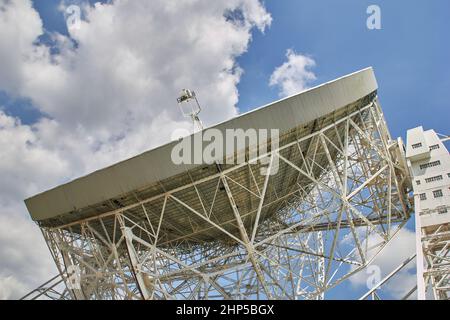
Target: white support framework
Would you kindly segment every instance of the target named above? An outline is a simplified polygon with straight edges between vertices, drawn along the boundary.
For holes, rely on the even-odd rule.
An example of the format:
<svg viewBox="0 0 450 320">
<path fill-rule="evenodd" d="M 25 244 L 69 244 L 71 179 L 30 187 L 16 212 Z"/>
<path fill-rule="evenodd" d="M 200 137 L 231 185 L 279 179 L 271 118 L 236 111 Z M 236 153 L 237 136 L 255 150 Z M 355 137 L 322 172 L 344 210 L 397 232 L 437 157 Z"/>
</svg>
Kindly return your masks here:
<svg viewBox="0 0 450 320">
<path fill-rule="evenodd" d="M 407 146 L 406 155 L 410 169 L 413 182 L 416 230 L 418 299 L 425 299 L 448 300 L 450 296 L 450 155 L 443 142 L 449 137 L 440 138 L 433 130 L 423 131 L 422 126 L 407 131 Z"/>
<path fill-rule="evenodd" d="M 69 263 L 80 268 L 80 290 L 70 290 L 72 298 L 97 299 L 322 299 L 327 297 L 327 292 L 355 273 L 365 268 L 386 245 L 410 216 L 411 208 L 407 198 L 409 180 L 401 149 L 396 141 L 391 139 L 375 96 L 368 102 L 326 123 L 315 122 L 313 131 L 241 164 L 222 168 L 215 174 L 193 179 L 188 183 L 147 198 L 136 197 L 135 203 L 122 205 L 103 213 L 56 226 L 40 226 L 61 275 L 67 283 Z M 270 158 L 270 166 L 278 164 L 277 174 L 262 176 L 259 169 L 263 159 Z M 227 205 L 232 213 L 224 218 Z"/>
</svg>

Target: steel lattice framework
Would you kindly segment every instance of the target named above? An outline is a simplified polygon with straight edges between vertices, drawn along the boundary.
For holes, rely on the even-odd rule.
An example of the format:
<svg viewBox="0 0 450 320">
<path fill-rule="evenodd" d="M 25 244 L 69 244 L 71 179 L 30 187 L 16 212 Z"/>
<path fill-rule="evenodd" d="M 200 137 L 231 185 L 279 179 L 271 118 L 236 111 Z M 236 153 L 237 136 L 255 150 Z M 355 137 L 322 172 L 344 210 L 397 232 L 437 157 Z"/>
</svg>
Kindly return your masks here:
<svg viewBox="0 0 450 320">
<path fill-rule="evenodd" d="M 409 189 L 408 172 L 404 162 L 401 148 L 390 136 L 376 97 L 372 95 L 368 100 L 345 109 L 334 117 L 316 120 L 308 134 L 295 135 L 290 140 L 282 139 L 278 147 L 238 165 L 219 167 L 218 172 L 200 177 L 193 177 L 189 183 L 146 198 L 138 197 L 130 204 L 116 204 L 115 208 L 97 215 L 55 226 L 40 226 L 59 271 L 70 290 L 73 299 L 324 299 L 326 292 L 369 264 L 410 217 L 411 209 L 407 196 Z M 73 288 L 70 284 L 74 276 L 72 266 L 79 270 L 80 288 Z M 260 171 L 264 159 L 269 159 L 267 170 L 279 172 L 271 175 L 262 175 Z M 171 212 L 178 212 L 187 230 L 180 230 Z"/>
<path fill-rule="evenodd" d="M 426 261 L 426 268 L 423 272 L 424 281 L 426 288 L 431 287 L 433 298 L 437 300 L 448 300 L 450 296 L 450 228 L 449 224 L 443 224 L 433 227 L 424 228 L 421 233 L 421 239 L 424 260 Z"/>
</svg>

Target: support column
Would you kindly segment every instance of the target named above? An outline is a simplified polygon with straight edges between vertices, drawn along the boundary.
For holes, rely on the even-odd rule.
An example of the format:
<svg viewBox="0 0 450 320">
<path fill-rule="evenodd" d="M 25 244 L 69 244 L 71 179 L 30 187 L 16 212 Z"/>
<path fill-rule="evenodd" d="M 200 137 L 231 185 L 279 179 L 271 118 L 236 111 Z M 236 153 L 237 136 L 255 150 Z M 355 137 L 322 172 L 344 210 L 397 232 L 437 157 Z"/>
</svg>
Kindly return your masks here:
<svg viewBox="0 0 450 320">
<path fill-rule="evenodd" d="M 145 275 L 140 271 L 141 267 L 139 260 L 138 255 L 133 245 L 133 238 L 134 236 L 131 228 L 124 226 L 121 220 L 122 227 L 121 228 L 123 236 L 125 237 L 127 249 L 130 260 L 133 270 L 137 283 L 138 288 L 144 300 L 149 300 L 152 296 L 147 287 L 145 283 Z"/>
<path fill-rule="evenodd" d="M 257 260 L 254 253 L 254 247 L 251 243 L 246 230 L 235 202 L 225 176 L 222 174 L 221 179 L 228 197 L 236 220 L 240 231 L 242 241 L 244 242 L 249 258 L 253 266 L 258 279 L 262 286 L 266 294 L 268 299 L 272 298 L 271 294 L 267 286 L 258 261 Z"/>
</svg>

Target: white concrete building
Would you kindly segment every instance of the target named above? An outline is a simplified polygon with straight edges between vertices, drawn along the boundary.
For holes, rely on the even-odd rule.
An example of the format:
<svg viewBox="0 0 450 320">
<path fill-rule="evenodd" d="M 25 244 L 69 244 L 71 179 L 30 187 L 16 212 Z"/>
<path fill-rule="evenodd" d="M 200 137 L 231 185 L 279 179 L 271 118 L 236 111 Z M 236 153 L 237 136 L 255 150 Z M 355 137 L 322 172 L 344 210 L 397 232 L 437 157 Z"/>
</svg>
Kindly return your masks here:
<svg viewBox="0 0 450 320">
<path fill-rule="evenodd" d="M 421 126 L 407 131 L 407 139 L 406 156 L 411 173 L 414 193 L 414 201 L 416 217 L 417 253 L 418 299 L 424 299 L 431 296 L 435 299 L 448 299 L 450 295 L 450 155 L 441 138 L 432 130 L 424 131 Z M 431 286 L 432 292 L 425 294 L 426 289 Z"/>
</svg>

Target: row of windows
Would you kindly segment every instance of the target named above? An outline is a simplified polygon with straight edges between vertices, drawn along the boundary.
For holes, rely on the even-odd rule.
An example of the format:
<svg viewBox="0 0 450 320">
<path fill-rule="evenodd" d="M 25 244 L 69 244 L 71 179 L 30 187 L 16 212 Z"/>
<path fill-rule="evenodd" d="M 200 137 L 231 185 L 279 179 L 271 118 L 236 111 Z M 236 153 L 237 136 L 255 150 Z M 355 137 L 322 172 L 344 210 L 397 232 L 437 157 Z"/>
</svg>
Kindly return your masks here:
<svg viewBox="0 0 450 320">
<path fill-rule="evenodd" d="M 434 144 L 436 145 L 431 145 L 429 149 L 431 150 L 429 151 L 433 150 L 438 149 L 440 148 L 439 144 Z"/>
<path fill-rule="evenodd" d="M 442 190 L 440 189 L 436 190 L 434 190 L 433 193 L 434 198 L 438 198 L 443 196 Z M 425 200 L 427 199 L 426 194 L 427 193 L 421 193 L 419 196 L 420 200 Z"/>
<path fill-rule="evenodd" d="M 429 148 L 430 152 L 432 150 L 438 149 L 440 148 L 439 144 L 434 144 L 436 145 L 431 145 Z M 414 143 L 416 144 L 412 144 L 412 148 L 414 149 L 422 147 L 422 143 Z"/>
<path fill-rule="evenodd" d="M 440 160 L 436 160 L 438 161 L 428 162 L 430 163 L 421 164 L 420 167 L 421 170 L 427 168 L 436 166 L 440 165 Z"/>
<path fill-rule="evenodd" d="M 437 175 L 439 176 L 434 176 L 429 178 L 425 178 L 425 182 L 428 183 L 441 180 L 443 179 L 443 176 L 441 175 Z M 420 185 L 421 183 L 421 181 L 420 180 L 416 180 L 416 185 Z M 450 173 L 447 173 L 447 174 L 450 179 Z"/>
<path fill-rule="evenodd" d="M 425 182 L 428 183 L 441 180 L 443 179 L 443 176 L 442 175 L 438 175 L 438 176 L 431 177 L 429 178 L 425 178 Z M 420 180 L 416 180 L 416 185 L 420 185 L 421 183 L 421 181 Z M 450 173 L 447 173 L 448 178 L 450 178 Z"/>
<path fill-rule="evenodd" d="M 435 176 L 428 178 L 425 179 L 425 182 L 428 183 L 441 180 L 443 179 L 442 175 L 437 175 L 439 176 Z"/>
<path fill-rule="evenodd" d="M 428 209 L 424 209 L 423 211 L 418 214 L 423 215 L 429 214 L 433 212 L 437 212 L 439 214 L 443 214 L 448 212 L 448 207 L 446 206 L 440 206 L 433 210 Z"/>
</svg>

